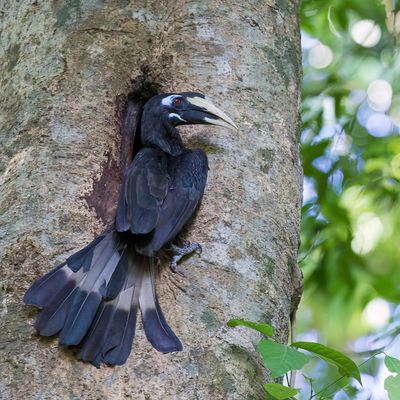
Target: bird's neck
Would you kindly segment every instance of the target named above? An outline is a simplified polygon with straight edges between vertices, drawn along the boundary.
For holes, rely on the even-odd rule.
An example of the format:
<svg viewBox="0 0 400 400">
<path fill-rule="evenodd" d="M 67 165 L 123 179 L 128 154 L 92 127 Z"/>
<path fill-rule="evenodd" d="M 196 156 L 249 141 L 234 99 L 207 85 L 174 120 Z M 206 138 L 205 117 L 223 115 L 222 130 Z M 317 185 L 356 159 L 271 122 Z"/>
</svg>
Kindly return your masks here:
<svg viewBox="0 0 400 400">
<path fill-rule="evenodd" d="M 178 131 L 163 115 L 150 115 L 146 113 L 142 116 L 141 131 L 141 141 L 144 146 L 155 147 L 172 156 L 177 156 L 183 153 L 184 149 L 183 143 Z"/>
</svg>

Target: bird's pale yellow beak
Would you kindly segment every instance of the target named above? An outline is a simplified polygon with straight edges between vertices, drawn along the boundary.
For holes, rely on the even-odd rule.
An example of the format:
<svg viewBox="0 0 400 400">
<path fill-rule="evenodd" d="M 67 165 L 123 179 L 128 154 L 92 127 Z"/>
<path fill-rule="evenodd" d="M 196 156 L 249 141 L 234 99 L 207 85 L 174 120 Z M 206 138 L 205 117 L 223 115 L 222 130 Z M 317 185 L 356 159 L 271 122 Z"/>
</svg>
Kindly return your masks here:
<svg viewBox="0 0 400 400">
<path fill-rule="evenodd" d="M 218 108 L 209 100 L 206 98 L 196 96 L 192 97 L 188 97 L 188 102 L 193 105 L 197 107 L 202 111 L 206 113 L 210 114 L 210 117 L 206 116 L 204 117 L 204 121 L 209 124 L 217 125 L 225 127 L 234 130 L 238 130 L 238 128 L 231 118 Z M 217 118 L 213 118 L 214 115 Z"/>
</svg>

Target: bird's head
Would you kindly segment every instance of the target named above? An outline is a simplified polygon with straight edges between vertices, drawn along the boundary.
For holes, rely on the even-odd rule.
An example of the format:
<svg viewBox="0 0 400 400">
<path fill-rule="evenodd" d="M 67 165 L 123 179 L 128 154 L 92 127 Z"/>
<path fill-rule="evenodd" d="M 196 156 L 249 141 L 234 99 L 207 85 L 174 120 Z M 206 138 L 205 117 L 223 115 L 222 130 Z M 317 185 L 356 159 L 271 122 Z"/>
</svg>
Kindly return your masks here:
<svg viewBox="0 0 400 400">
<path fill-rule="evenodd" d="M 156 96 L 149 101 L 146 106 L 157 110 L 167 124 L 174 126 L 196 124 L 205 124 L 218 125 L 237 130 L 238 128 L 229 116 L 228 116 L 201 93 L 191 92 L 183 92 L 181 93 L 172 93 Z"/>
</svg>

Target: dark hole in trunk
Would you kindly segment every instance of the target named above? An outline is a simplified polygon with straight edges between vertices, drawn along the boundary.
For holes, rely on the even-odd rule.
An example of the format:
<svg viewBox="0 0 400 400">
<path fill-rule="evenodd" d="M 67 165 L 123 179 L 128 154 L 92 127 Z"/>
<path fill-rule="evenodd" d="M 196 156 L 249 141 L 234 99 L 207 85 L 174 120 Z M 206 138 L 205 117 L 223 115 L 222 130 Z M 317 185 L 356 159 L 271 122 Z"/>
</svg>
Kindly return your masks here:
<svg viewBox="0 0 400 400">
<path fill-rule="evenodd" d="M 105 225 L 109 225 L 114 222 L 115 214 L 118 201 L 121 182 L 128 168 L 134 157 L 141 147 L 140 136 L 140 122 L 144 104 L 150 98 L 159 93 L 159 86 L 153 82 L 148 80 L 146 72 L 132 82 L 131 90 L 127 96 L 117 98 L 116 103 L 116 120 L 119 125 L 119 134 L 116 138 L 118 151 L 114 158 L 111 150 L 106 153 L 107 160 L 103 164 L 101 177 L 93 182 L 93 190 L 88 194 L 84 196 L 89 208 L 94 209 L 97 215 Z"/>
</svg>

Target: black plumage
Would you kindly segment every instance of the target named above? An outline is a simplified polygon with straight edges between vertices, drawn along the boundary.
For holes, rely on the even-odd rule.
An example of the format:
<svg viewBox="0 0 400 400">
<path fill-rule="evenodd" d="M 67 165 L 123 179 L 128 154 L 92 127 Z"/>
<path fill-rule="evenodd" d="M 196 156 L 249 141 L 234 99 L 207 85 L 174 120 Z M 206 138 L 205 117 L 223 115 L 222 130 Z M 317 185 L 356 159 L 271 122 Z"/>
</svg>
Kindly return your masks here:
<svg viewBox="0 0 400 400">
<path fill-rule="evenodd" d="M 201 94 L 189 92 L 185 93 L 158 95 L 149 100 L 144 108 L 141 124 L 141 137 L 142 147 L 135 157 L 124 178 L 117 210 L 115 225 L 33 284 L 25 294 L 24 302 L 42 309 L 34 325 L 41 335 L 50 336 L 59 333 L 62 345 L 79 345 L 78 358 L 98 366 L 102 363 L 119 365 L 125 363 L 130 353 L 135 333 L 137 313 L 140 309 L 146 337 L 155 349 L 165 353 L 182 350 L 182 344 L 168 324 L 160 308 L 155 288 L 156 256 L 160 250 L 171 245 L 178 234 L 190 219 L 201 201 L 206 183 L 208 167 L 207 158 L 203 151 L 186 149 L 175 126 L 185 124 L 211 124 L 237 128 L 232 121 Z M 184 248 L 179 254 L 185 254 Z"/>
</svg>

